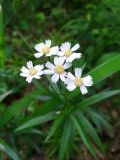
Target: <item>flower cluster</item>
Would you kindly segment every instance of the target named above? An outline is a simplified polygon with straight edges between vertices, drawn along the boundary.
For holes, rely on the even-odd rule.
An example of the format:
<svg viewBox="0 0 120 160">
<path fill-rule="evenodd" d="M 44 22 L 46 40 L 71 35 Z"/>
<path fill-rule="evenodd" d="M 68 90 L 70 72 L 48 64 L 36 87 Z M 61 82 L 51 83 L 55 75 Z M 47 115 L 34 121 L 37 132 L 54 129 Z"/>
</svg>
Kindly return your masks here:
<svg viewBox="0 0 120 160">
<path fill-rule="evenodd" d="M 82 58 L 81 57 L 81 53 L 75 52 L 81 47 L 79 46 L 81 45 L 77 44 L 72 47 L 71 44 L 72 43 L 67 42 L 63 43 L 60 47 L 56 46 L 51 46 L 51 40 L 46 40 L 45 43 L 40 43 L 36 45 L 35 44 L 35 49 L 37 52 L 33 55 L 37 58 L 40 58 L 45 55 L 47 61 L 47 59 L 48 57 L 53 56 L 53 61 L 49 59 L 50 60 L 45 62 L 47 63 L 44 65 L 39 65 L 33 66 L 32 60 L 27 62 L 27 67 L 22 66 L 20 76 L 26 77 L 26 81 L 29 83 L 31 83 L 33 78 L 38 79 L 40 79 L 42 75 L 51 75 L 51 81 L 55 83 L 57 83 L 59 79 L 60 80 L 65 84 L 67 89 L 70 91 L 72 91 L 78 87 L 80 88 L 82 94 L 86 94 L 88 91 L 86 87 L 87 86 L 92 86 L 93 84 L 92 77 L 89 75 L 82 78 L 81 76 L 82 74 L 82 69 L 80 68 L 75 68 L 75 71 L 73 71 L 74 73 L 69 72 L 69 68 L 72 66 L 72 62 L 76 59 Z M 45 66 L 45 70 L 44 68 Z"/>
</svg>

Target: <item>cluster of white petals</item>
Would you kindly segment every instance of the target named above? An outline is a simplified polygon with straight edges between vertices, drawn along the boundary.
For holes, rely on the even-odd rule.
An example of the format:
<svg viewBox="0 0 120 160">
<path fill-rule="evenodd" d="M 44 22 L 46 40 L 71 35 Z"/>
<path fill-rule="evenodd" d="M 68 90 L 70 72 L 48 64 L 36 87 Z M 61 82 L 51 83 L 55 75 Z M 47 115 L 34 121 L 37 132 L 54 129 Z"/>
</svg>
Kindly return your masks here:
<svg viewBox="0 0 120 160">
<path fill-rule="evenodd" d="M 30 83 L 31 83 L 33 78 L 38 79 L 42 78 L 41 77 L 41 75 L 51 75 L 51 81 L 55 83 L 56 83 L 60 80 L 65 84 L 67 89 L 70 91 L 72 91 L 78 87 L 80 88 L 82 94 L 86 94 L 88 92 L 87 87 L 93 85 L 92 77 L 90 75 L 83 77 L 81 77 L 82 73 L 82 69 L 80 68 L 75 68 L 75 74 L 73 75 L 69 70 L 69 69 L 72 65 L 72 62 L 76 59 L 82 58 L 81 57 L 81 53 L 79 53 L 75 50 L 77 50 L 81 47 L 80 46 L 79 44 L 75 44 L 72 48 L 71 43 L 67 42 L 63 43 L 60 47 L 51 45 L 51 40 L 46 40 L 45 43 L 40 43 L 36 45 L 35 44 L 35 49 L 37 52 L 33 55 L 37 58 L 41 58 L 39 57 L 45 56 L 46 58 L 50 56 L 54 56 L 54 58 L 52 62 L 50 59 L 43 65 L 35 65 L 34 67 L 32 61 L 28 61 L 27 63 L 27 67 L 23 66 L 21 69 L 21 71 L 20 76 L 21 76 L 25 77 L 27 82 Z M 45 65 L 45 70 L 44 68 Z"/>
</svg>

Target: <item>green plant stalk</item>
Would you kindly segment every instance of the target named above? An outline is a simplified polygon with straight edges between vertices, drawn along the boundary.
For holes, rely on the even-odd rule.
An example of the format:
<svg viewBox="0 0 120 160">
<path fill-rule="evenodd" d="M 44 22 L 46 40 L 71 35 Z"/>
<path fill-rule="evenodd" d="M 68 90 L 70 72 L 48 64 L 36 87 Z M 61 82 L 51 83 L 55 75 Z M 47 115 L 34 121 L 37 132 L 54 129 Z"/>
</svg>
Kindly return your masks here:
<svg viewBox="0 0 120 160">
<path fill-rule="evenodd" d="M 4 31 L 3 20 L 3 13 L 2 6 L 0 3 L 0 67 L 1 69 L 4 65 L 5 61 L 4 48 L 4 34 L 3 29 Z"/>
</svg>

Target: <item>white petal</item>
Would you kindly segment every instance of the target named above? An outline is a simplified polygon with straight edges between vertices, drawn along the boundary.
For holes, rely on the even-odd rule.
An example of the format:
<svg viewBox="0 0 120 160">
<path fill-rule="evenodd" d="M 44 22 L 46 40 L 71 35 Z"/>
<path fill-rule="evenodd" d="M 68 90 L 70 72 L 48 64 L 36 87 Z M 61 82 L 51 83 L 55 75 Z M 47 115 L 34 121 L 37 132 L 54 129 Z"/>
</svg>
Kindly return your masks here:
<svg viewBox="0 0 120 160">
<path fill-rule="evenodd" d="M 66 42 L 62 44 L 60 48 L 61 51 L 66 51 L 64 50 L 70 49 L 71 45 L 71 43 L 67 42 Z"/>
<path fill-rule="evenodd" d="M 41 58 L 39 57 L 43 56 L 43 53 L 36 53 L 33 55 L 37 58 Z"/>
<path fill-rule="evenodd" d="M 52 82 L 56 83 L 59 79 L 59 74 L 55 73 L 52 77 L 52 79 L 51 77 Z"/>
<path fill-rule="evenodd" d="M 75 59 L 79 59 L 81 57 L 81 53 L 74 53 L 66 59 L 66 62 L 71 62 Z"/>
<path fill-rule="evenodd" d="M 88 93 L 88 92 L 87 88 L 83 85 L 81 85 L 80 88 L 81 92 L 83 95 L 87 93 Z"/>
<path fill-rule="evenodd" d="M 57 65 L 58 65 L 59 57 L 55 57 L 54 60 L 54 64 Z"/>
<path fill-rule="evenodd" d="M 44 70 L 44 74 L 54 74 L 55 73 L 54 70 Z"/>
<path fill-rule="evenodd" d="M 28 74 L 26 73 L 20 73 L 20 76 L 24 77 L 28 77 Z"/>
<path fill-rule="evenodd" d="M 34 75 L 34 78 L 38 79 L 42 78 L 38 75 Z"/>
<path fill-rule="evenodd" d="M 71 73 L 70 72 L 67 74 L 70 79 L 74 80 L 75 78 L 75 76 Z"/>
<path fill-rule="evenodd" d="M 74 81 L 70 79 L 72 78 L 67 77 L 67 79 L 66 77 L 64 83 L 67 84 L 71 83 L 72 82 Z"/>
<path fill-rule="evenodd" d="M 40 71 L 45 67 L 43 65 L 37 65 L 33 67 L 38 71 Z"/>
<path fill-rule="evenodd" d="M 64 56 L 64 53 L 60 51 L 59 50 L 57 55 L 60 56 Z"/>
<path fill-rule="evenodd" d="M 80 68 L 75 68 L 75 76 L 79 78 L 80 78 L 82 73 L 82 69 Z"/>
<path fill-rule="evenodd" d="M 44 71 L 39 71 L 35 74 L 38 76 L 45 74 L 44 73 Z"/>
<path fill-rule="evenodd" d="M 71 50 L 74 51 L 78 49 L 79 47 L 80 49 L 80 45 L 78 44 L 77 44 L 73 46 Z"/>
<path fill-rule="evenodd" d="M 54 64 L 57 65 L 63 65 L 64 61 L 65 61 L 65 57 L 55 57 L 54 60 Z"/>
<path fill-rule="evenodd" d="M 31 82 L 33 78 L 34 77 L 30 76 L 26 78 L 26 80 L 28 83 L 32 83 Z"/>
<path fill-rule="evenodd" d="M 72 63 L 66 63 L 63 65 L 65 70 L 66 69 L 67 69 L 71 67 L 72 65 Z"/>
<path fill-rule="evenodd" d="M 21 69 L 22 72 L 27 73 L 30 71 L 25 67 L 23 66 Z"/>
<path fill-rule="evenodd" d="M 92 86 L 93 84 L 92 77 L 88 75 L 89 76 L 87 76 L 83 78 L 82 77 L 83 83 L 86 87 L 87 86 Z"/>
<path fill-rule="evenodd" d="M 67 89 L 70 91 L 73 91 L 76 87 L 76 85 L 72 82 L 67 85 Z"/>
<path fill-rule="evenodd" d="M 51 46 L 51 40 L 46 40 L 45 43 L 46 46 L 49 47 Z"/>
<path fill-rule="evenodd" d="M 34 48 L 36 49 L 34 50 L 38 50 L 36 51 L 41 52 L 44 46 L 45 46 L 44 43 L 38 43 L 40 44 L 36 44 Z"/>
<path fill-rule="evenodd" d="M 72 56 L 72 55 L 66 58 L 66 62 L 72 62 L 74 60 Z"/>
<path fill-rule="evenodd" d="M 32 68 L 33 66 L 33 65 L 32 61 L 28 61 L 27 64 L 28 69 Z"/>
<path fill-rule="evenodd" d="M 53 55 L 57 55 L 58 53 L 59 47 L 57 46 L 53 47 L 50 49 L 50 54 Z"/>
<path fill-rule="evenodd" d="M 65 79 L 66 73 L 62 73 L 61 75 L 60 73 L 60 78 L 64 83 L 65 81 Z"/>
<path fill-rule="evenodd" d="M 48 61 L 45 65 L 47 68 L 54 70 L 54 66 L 55 67 L 52 63 Z"/>
<path fill-rule="evenodd" d="M 59 57 L 58 62 L 58 64 L 63 65 L 64 62 L 66 58 L 64 57 Z"/>
<path fill-rule="evenodd" d="M 82 54 L 80 53 L 73 53 L 71 56 L 74 58 L 72 59 L 77 59 L 81 57 Z"/>
</svg>

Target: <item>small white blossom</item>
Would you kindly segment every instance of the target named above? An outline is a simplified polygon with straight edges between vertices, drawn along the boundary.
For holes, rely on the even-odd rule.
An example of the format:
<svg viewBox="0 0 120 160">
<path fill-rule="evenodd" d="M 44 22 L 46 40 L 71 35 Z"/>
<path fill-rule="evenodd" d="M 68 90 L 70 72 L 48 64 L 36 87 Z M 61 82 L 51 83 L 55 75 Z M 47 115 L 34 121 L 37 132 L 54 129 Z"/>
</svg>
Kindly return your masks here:
<svg viewBox="0 0 120 160">
<path fill-rule="evenodd" d="M 48 61 L 45 66 L 48 68 L 48 69 L 44 71 L 45 74 L 49 74 L 53 75 L 51 79 L 52 81 L 52 82 L 56 83 L 59 79 L 60 78 L 64 83 L 66 74 L 65 70 L 69 68 L 69 66 L 70 68 L 72 64 L 70 63 L 65 63 L 65 58 L 63 57 L 55 57 L 54 60 L 54 64 L 53 64 Z"/>
<path fill-rule="evenodd" d="M 42 68 L 43 70 L 44 66 L 43 65 L 39 65 L 33 66 L 33 65 L 32 61 L 28 61 L 27 63 L 27 67 L 24 67 L 24 65 L 21 69 L 21 71 L 20 76 L 25 77 L 26 77 L 26 81 L 29 83 L 31 83 L 31 82 L 33 78 L 38 79 L 40 79 L 42 74 L 43 74 Z"/>
<path fill-rule="evenodd" d="M 71 49 L 71 43 L 67 42 L 66 42 L 64 43 L 60 46 L 60 51 L 58 53 L 59 56 L 62 56 L 66 58 L 66 62 L 71 62 L 76 59 L 79 59 L 81 57 L 81 53 L 76 53 L 75 51 L 81 46 L 78 44 L 74 45 Z"/>
<path fill-rule="evenodd" d="M 44 55 L 47 56 L 56 55 L 59 49 L 59 47 L 57 46 L 51 47 L 51 40 L 46 40 L 45 43 L 40 43 L 35 45 L 35 50 L 38 52 L 33 55 L 37 58 L 39 58 Z"/>
<path fill-rule="evenodd" d="M 69 91 L 73 91 L 73 90 L 77 88 L 75 87 L 79 87 L 81 91 L 82 94 L 86 94 L 88 91 L 86 87 L 87 86 L 92 86 L 93 84 L 92 77 L 89 75 L 85 77 L 81 78 L 82 71 L 81 68 L 75 68 L 75 76 L 71 73 L 70 72 L 67 74 L 67 78 L 66 79 L 65 84 L 67 84 L 67 88 Z"/>
</svg>

